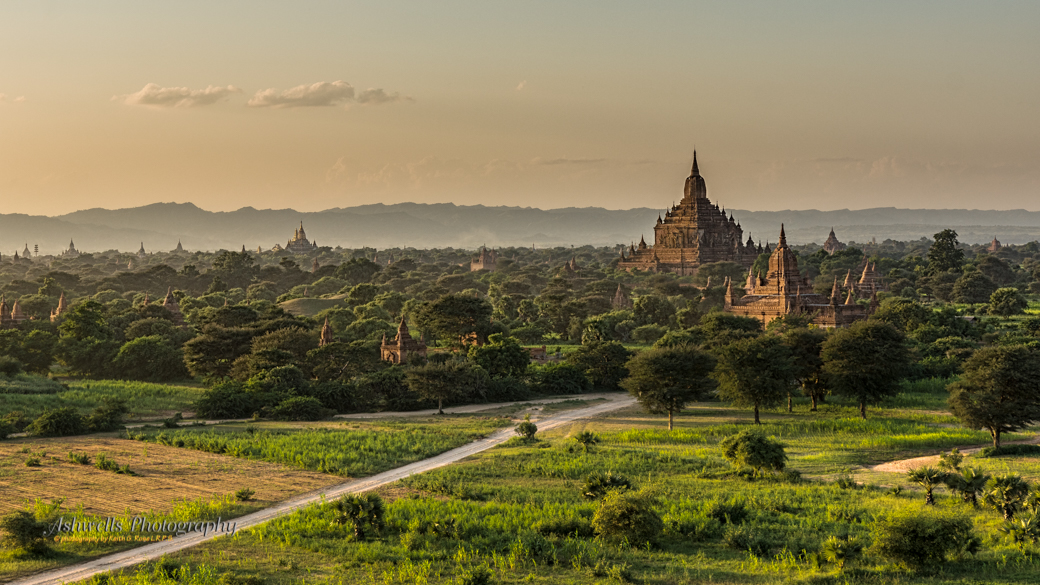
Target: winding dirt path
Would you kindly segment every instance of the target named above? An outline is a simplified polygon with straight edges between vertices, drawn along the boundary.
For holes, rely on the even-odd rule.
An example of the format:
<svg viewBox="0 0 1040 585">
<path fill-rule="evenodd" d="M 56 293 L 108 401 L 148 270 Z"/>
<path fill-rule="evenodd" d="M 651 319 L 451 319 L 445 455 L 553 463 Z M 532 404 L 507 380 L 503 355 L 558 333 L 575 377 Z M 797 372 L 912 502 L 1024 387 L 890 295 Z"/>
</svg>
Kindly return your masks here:
<svg viewBox="0 0 1040 585">
<path fill-rule="evenodd" d="M 938 463 L 940 455 L 935 453 L 935 455 L 925 456 L 892 461 L 876 465 L 868 468 L 873 471 L 897 473 L 904 473 L 922 466 L 934 465 Z M 965 455 L 969 455 L 977 453 L 990 445 L 958 447 L 959 451 Z M 1001 445 L 1022 444 L 1040 444 L 1040 435 L 1031 439 L 1021 441 L 1005 442 Z"/>
<path fill-rule="evenodd" d="M 410 476 L 454 463 L 464 458 L 489 449 L 506 441 L 513 436 L 513 429 L 503 429 L 484 438 L 436 456 L 366 478 L 352 480 L 293 498 L 270 507 L 235 519 L 237 531 L 252 528 L 320 501 L 322 498 L 333 499 L 347 494 L 366 492 Z M 12 581 L 12 585 L 56 585 L 86 579 L 96 574 L 123 569 L 216 539 L 220 534 L 189 533 L 168 540 L 149 544 L 82 563 L 38 574 Z M 554 429 L 581 419 L 588 418 L 635 404 L 635 399 L 626 394 L 601 394 L 594 397 L 605 398 L 606 402 L 583 408 L 561 412 L 537 420 L 540 431 Z M 594 395 L 582 395 L 586 400 Z"/>
</svg>

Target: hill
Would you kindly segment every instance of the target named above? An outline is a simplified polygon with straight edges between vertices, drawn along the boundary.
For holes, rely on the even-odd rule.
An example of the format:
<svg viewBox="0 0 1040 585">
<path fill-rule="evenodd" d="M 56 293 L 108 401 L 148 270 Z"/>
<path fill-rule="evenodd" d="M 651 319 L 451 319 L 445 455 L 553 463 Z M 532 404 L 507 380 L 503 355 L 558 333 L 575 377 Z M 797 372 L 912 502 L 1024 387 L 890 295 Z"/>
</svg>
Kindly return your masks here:
<svg viewBox="0 0 1040 585">
<path fill-rule="evenodd" d="M 285 243 L 301 220 L 310 238 L 322 245 L 357 248 L 426 247 L 530 246 L 609 245 L 633 242 L 644 236 L 650 241 L 659 209 L 610 210 L 601 208 L 565 208 L 545 210 L 527 207 L 405 203 L 389 205 L 377 204 L 302 213 L 291 209 L 263 210 L 247 207 L 229 212 L 210 212 L 189 203 L 158 203 L 140 207 L 112 210 L 95 208 L 53 217 L 0 213 L 0 249 L 6 254 L 39 244 L 41 254 L 61 252 L 72 238 L 82 251 L 117 250 L 136 251 L 143 241 L 146 250 L 171 250 L 181 240 L 186 250 L 251 249 Z M 946 210 L 875 208 L 871 209 L 823 211 L 813 210 L 758 211 L 730 210 L 745 230 L 757 240 L 774 240 L 782 222 L 792 243 L 822 243 L 832 226 L 842 241 L 907 240 L 928 237 L 947 226 L 956 229 L 965 243 L 983 243 L 996 236 L 1004 243 L 1023 243 L 1040 238 L 1040 211 Z"/>
</svg>

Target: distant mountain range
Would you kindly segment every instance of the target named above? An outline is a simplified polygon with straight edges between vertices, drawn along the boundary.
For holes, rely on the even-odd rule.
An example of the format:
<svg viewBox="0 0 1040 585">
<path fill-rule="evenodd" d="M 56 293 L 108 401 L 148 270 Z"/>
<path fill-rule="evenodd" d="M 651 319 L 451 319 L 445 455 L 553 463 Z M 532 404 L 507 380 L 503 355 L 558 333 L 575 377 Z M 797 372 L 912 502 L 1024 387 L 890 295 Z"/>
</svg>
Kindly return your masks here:
<svg viewBox="0 0 1040 585">
<path fill-rule="evenodd" d="M 71 238 L 81 251 L 123 250 L 135 252 L 143 241 L 146 251 L 171 251 L 180 240 L 186 250 L 252 249 L 284 245 L 302 220 L 308 237 L 323 246 L 392 248 L 397 247 L 427 247 L 531 246 L 609 245 L 636 242 L 644 235 L 651 244 L 656 217 L 664 210 L 644 208 L 617 210 L 589 207 L 545 210 L 519 207 L 462 206 L 451 204 L 377 204 L 312 212 L 244 208 L 230 212 L 209 212 L 189 203 L 159 203 L 140 207 L 111 210 L 96 208 L 54 217 L 0 213 L 0 251 L 5 255 L 39 244 L 41 254 L 54 254 L 66 248 Z M 962 242 L 983 244 L 995 236 L 1004 243 L 1022 243 L 1040 239 L 1040 213 L 1021 210 L 997 211 L 875 208 L 860 210 L 817 211 L 813 210 L 757 211 L 729 210 L 755 240 L 774 241 L 783 222 L 790 243 L 823 243 L 831 226 L 843 242 L 860 242 L 928 238 L 947 226 L 956 229 Z"/>
</svg>

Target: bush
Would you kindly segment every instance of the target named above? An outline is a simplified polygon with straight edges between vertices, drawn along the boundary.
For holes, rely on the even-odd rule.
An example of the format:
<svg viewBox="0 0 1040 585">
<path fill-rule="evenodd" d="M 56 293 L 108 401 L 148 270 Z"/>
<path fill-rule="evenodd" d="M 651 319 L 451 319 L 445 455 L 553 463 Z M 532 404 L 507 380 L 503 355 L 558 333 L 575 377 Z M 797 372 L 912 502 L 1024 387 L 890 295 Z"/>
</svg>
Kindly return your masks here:
<svg viewBox="0 0 1040 585">
<path fill-rule="evenodd" d="M 271 410 L 271 418 L 284 421 L 314 421 L 327 419 L 333 415 L 335 411 L 325 408 L 321 401 L 311 396 L 296 396 L 283 401 Z"/>
<path fill-rule="evenodd" d="M 6 546 L 22 551 L 31 555 L 41 555 L 49 550 L 48 543 L 49 539 L 45 534 L 48 528 L 47 524 L 39 521 L 29 512 L 20 511 L 8 515 L 0 519 L 0 531 L 4 536 L 3 541 Z"/>
<path fill-rule="evenodd" d="M 578 394 L 592 391 L 592 383 L 582 370 L 575 366 L 567 363 L 555 363 L 538 370 L 539 374 L 534 388 L 541 394 L 555 395 Z"/>
<path fill-rule="evenodd" d="M 611 472 L 604 473 L 600 472 L 595 472 L 587 476 L 582 490 L 582 494 L 585 499 L 596 500 L 601 498 L 613 491 L 625 491 L 633 489 L 633 485 L 629 479 L 622 475 Z"/>
<path fill-rule="evenodd" d="M 740 524 L 745 520 L 748 514 L 747 510 L 743 503 L 737 502 L 723 502 L 719 500 L 714 500 L 706 506 L 705 514 L 709 518 L 717 521 L 721 524 Z"/>
<path fill-rule="evenodd" d="M 40 458 L 36 457 L 28 457 L 24 462 L 25 467 L 40 467 L 41 463 Z"/>
<path fill-rule="evenodd" d="M 971 520 L 965 517 L 946 514 L 926 513 L 920 509 L 913 512 L 894 516 L 878 521 L 874 526 L 872 531 L 874 540 L 873 550 L 882 557 L 916 571 L 937 570 L 951 553 L 971 552 L 978 547 L 978 539 L 973 535 Z"/>
<path fill-rule="evenodd" d="M 21 361 L 13 357 L 4 355 L 6 356 L 0 356 L 0 374 L 4 374 L 8 377 L 12 377 L 23 372 L 24 367 Z"/>
<path fill-rule="evenodd" d="M 227 419 L 247 417 L 259 408 L 254 395 L 243 391 L 236 383 L 223 383 L 207 390 L 204 395 L 195 402 L 194 406 L 197 418 Z"/>
<path fill-rule="evenodd" d="M 1028 444 L 1018 444 L 1014 445 L 1003 445 L 999 447 L 986 447 L 974 456 L 984 458 L 1006 456 L 1034 456 L 1040 454 L 1040 445 Z"/>
<path fill-rule="evenodd" d="M 590 521 L 584 518 L 555 518 L 548 520 L 543 520 L 533 525 L 532 529 L 544 536 L 588 538 L 594 536 L 595 533 Z"/>
<path fill-rule="evenodd" d="M 55 409 L 47 410 L 36 419 L 25 429 L 30 436 L 47 437 L 55 437 L 85 434 L 88 429 L 83 417 L 78 414 L 73 407 L 63 407 Z"/>
<path fill-rule="evenodd" d="M 235 500 L 241 502 L 246 502 L 252 500 L 254 495 L 255 495 L 255 491 L 249 488 L 241 488 L 234 493 Z"/>
<path fill-rule="evenodd" d="M 87 465 L 91 464 L 91 459 L 89 455 L 83 454 L 77 454 L 70 451 L 68 455 L 68 458 L 70 462 L 79 464 L 83 465 Z"/>
<path fill-rule="evenodd" d="M 530 440 L 533 439 L 538 429 L 535 423 L 530 421 L 530 416 L 529 414 L 525 416 L 525 420 L 516 426 L 515 433 L 526 440 Z"/>
<path fill-rule="evenodd" d="M 85 422 L 89 430 L 93 432 L 98 432 L 113 431 L 122 428 L 124 414 L 129 413 L 124 400 L 109 398 L 105 398 L 87 417 Z"/>
<path fill-rule="evenodd" d="M 757 557 L 763 557 L 768 556 L 774 544 L 770 539 L 761 535 L 760 531 L 750 526 L 731 526 L 724 532 L 723 541 L 726 546 L 738 550 L 747 551 Z"/>
<path fill-rule="evenodd" d="M 595 434 L 590 431 L 583 431 L 574 437 L 574 439 L 582 448 L 584 453 L 588 453 L 594 445 L 595 445 L 599 442 L 599 438 Z"/>
<path fill-rule="evenodd" d="M 784 470 L 787 458 L 782 444 L 755 431 L 746 430 L 724 439 L 720 444 L 723 449 L 723 456 L 733 464 L 751 467 L 758 473 L 766 469 L 779 472 Z"/>
<path fill-rule="evenodd" d="M 625 541 L 633 545 L 642 546 L 646 543 L 655 543 L 663 528 L 663 521 L 653 508 L 654 500 L 644 493 L 612 491 L 604 497 L 592 520 L 592 528 L 607 542 L 618 543 Z"/>
</svg>

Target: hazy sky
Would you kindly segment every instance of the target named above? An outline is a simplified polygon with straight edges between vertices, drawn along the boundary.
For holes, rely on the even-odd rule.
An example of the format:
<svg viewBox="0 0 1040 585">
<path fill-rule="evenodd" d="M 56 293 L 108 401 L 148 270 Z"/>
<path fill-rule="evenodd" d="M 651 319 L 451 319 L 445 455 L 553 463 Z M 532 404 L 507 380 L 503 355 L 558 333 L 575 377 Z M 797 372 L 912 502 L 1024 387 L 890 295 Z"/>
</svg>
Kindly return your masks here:
<svg viewBox="0 0 1040 585">
<path fill-rule="evenodd" d="M 12 1 L 0 6 L 0 213 L 58 214 L 90 207 L 124 207 L 160 201 L 192 202 L 208 210 L 230 210 L 245 206 L 316 210 L 382 201 L 534 206 L 663 207 L 680 198 L 692 148 L 696 147 L 711 199 L 733 209 L 831 209 L 885 206 L 1040 210 L 1040 2 L 545 2 L 268 2 Z"/>
</svg>

